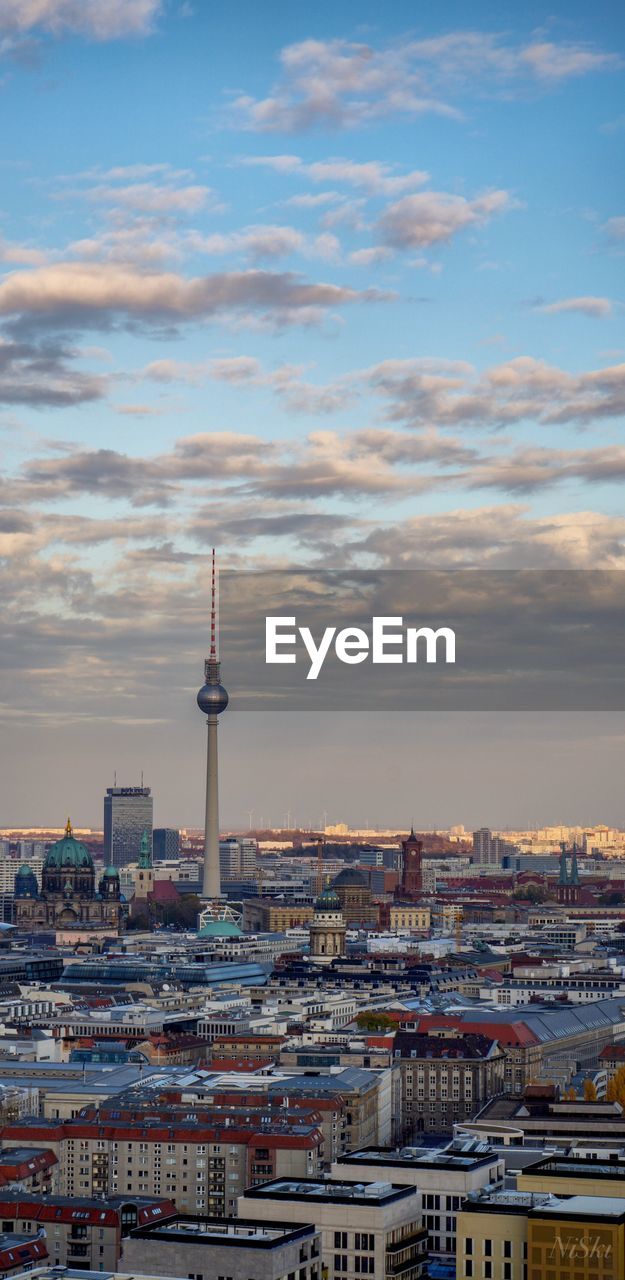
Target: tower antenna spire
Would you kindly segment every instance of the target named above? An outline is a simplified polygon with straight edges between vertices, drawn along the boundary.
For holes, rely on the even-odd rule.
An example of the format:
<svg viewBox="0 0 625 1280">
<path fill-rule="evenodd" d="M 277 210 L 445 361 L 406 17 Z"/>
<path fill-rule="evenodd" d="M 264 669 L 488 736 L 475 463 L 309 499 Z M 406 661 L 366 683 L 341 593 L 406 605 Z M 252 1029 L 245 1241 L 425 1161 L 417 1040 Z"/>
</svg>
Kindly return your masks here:
<svg viewBox="0 0 625 1280">
<path fill-rule="evenodd" d="M 213 546 L 212 551 L 211 593 L 211 608 L 210 631 L 210 656 L 212 660 L 217 660 L 216 635 L 216 577 L 215 554 L 215 549 Z"/>
</svg>

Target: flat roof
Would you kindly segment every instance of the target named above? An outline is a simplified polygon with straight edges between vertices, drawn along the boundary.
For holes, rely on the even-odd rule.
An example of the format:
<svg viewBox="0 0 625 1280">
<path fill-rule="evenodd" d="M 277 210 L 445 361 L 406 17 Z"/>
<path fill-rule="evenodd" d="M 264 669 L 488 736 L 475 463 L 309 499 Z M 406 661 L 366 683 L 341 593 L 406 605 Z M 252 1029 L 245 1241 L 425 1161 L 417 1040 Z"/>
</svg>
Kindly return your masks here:
<svg viewBox="0 0 625 1280">
<path fill-rule="evenodd" d="M 494 1163 L 501 1158 L 490 1151 L 477 1154 L 454 1152 L 445 1149 L 435 1150 L 408 1148 L 397 1150 L 390 1150 L 382 1148 L 366 1148 L 337 1157 L 336 1164 L 378 1164 L 382 1166 L 401 1167 L 417 1165 L 421 1167 L 464 1171 Z"/>
<path fill-rule="evenodd" d="M 579 1195 L 549 1203 L 536 1210 L 536 1216 L 550 1215 L 559 1217 L 588 1218 L 595 1220 L 609 1218 L 625 1222 L 625 1202 L 622 1198 Z"/>
<path fill-rule="evenodd" d="M 275 1248 L 291 1241 L 315 1234 L 318 1229 L 312 1224 L 269 1222 L 265 1223 L 243 1218 L 224 1218 L 207 1220 L 185 1215 L 178 1215 L 165 1222 L 152 1224 L 132 1230 L 130 1238 L 153 1239 L 174 1242 L 191 1242 L 207 1246 L 215 1245 L 248 1246 L 254 1248 Z"/>
<path fill-rule="evenodd" d="M 553 1155 L 540 1160 L 524 1169 L 524 1175 L 540 1175 L 547 1172 L 550 1176 L 557 1176 L 577 1178 L 608 1179 L 625 1181 L 625 1159 L 621 1158 L 613 1160 L 584 1159 L 580 1157 L 569 1157 Z"/>
<path fill-rule="evenodd" d="M 333 1179 L 325 1181 L 314 1179 L 296 1179 L 280 1178 L 257 1187 L 247 1188 L 244 1194 L 246 1198 L 261 1198 L 266 1199 L 277 1198 L 301 1201 L 312 1200 L 341 1203 L 356 1203 L 364 1205 L 382 1204 L 417 1194 L 415 1188 L 383 1182 L 363 1183 L 344 1182 Z"/>
</svg>

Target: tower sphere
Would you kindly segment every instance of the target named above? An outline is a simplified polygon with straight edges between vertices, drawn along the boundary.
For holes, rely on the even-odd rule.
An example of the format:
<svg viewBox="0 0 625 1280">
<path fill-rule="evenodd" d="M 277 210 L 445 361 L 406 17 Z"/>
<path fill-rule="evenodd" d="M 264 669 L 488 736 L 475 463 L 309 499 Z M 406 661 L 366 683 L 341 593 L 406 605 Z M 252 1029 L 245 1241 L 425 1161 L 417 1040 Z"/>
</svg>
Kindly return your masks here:
<svg viewBox="0 0 625 1280">
<path fill-rule="evenodd" d="M 225 688 L 219 683 L 207 683 L 202 686 L 197 695 L 197 702 L 201 711 L 208 715 L 219 714 L 225 710 L 229 701 L 229 697 Z"/>
</svg>

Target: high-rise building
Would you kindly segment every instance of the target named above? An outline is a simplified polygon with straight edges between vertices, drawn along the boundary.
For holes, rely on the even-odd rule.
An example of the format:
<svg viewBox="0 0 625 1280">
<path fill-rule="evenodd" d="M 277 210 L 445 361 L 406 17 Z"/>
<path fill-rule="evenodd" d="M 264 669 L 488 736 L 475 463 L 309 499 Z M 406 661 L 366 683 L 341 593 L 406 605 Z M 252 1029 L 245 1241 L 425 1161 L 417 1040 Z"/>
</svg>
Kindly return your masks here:
<svg viewBox="0 0 625 1280">
<path fill-rule="evenodd" d="M 230 879 L 241 876 L 255 878 L 257 870 L 257 843 L 254 838 L 246 837 L 230 837 L 219 842 L 220 871 L 222 879 Z"/>
<path fill-rule="evenodd" d="M 473 832 L 473 863 L 481 865 L 500 867 L 504 856 L 518 852 L 517 846 L 498 836 L 493 836 L 492 831 L 485 827 Z"/>
<path fill-rule="evenodd" d="M 403 860 L 401 881 L 395 895 L 402 899 L 414 900 L 422 896 L 423 890 L 422 858 L 423 850 L 423 844 L 417 838 L 412 827 L 408 839 L 402 840 Z"/>
<path fill-rule="evenodd" d="M 108 787 L 104 800 L 104 864 L 118 867 L 136 861 L 144 830 L 148 835 L 151 850 L 152 842 L 153 816 L 153 799 L 150 787 Z"/>
<path fill-rule="evenodd" d="M 160 860 L 173 860 L 178 858 L 180 854 L 180 834 L 177 829 L 165 828 L 154 828 L 153 833 L 153 858 L 155 861 Z"/>
</svg>

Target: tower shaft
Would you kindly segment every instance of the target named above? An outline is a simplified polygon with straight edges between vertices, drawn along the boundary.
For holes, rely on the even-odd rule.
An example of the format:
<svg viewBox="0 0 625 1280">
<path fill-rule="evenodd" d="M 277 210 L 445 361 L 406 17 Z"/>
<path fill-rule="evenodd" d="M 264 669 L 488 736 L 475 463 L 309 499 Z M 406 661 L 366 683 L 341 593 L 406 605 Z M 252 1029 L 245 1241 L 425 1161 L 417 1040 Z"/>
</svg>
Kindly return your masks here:
<svg viewBox="0 0 625 1280">
<path fill-rule="evenodd" d="M 203 879 L 202 898 L 207 899 L 219 898 L 221 891 L 219 836 L 218 779 L 218 716 L 210 713 L 207 718 L 207 763 Z"/>
</svg>

